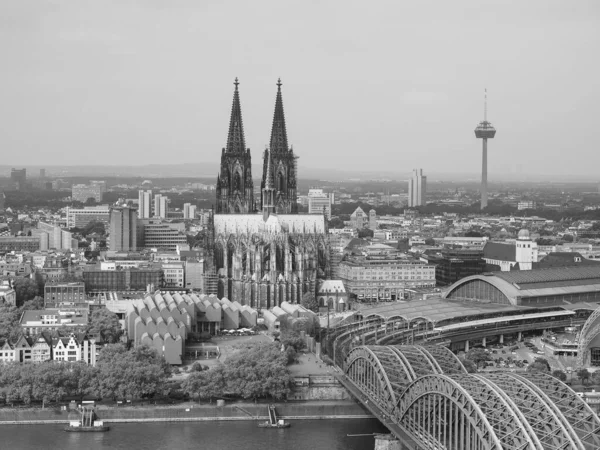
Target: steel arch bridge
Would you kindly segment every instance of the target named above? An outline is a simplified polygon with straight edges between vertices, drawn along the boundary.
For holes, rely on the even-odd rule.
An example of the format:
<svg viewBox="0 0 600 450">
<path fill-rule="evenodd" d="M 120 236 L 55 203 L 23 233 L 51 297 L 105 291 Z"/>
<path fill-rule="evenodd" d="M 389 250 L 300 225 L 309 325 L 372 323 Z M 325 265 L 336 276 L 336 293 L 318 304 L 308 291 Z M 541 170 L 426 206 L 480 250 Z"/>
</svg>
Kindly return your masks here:
<svg viewBox="0 0 600 450">
<path fill-rule="evenodd" d="M 567 386 L 552 376 L 540 373 L 527 373 L 497 372 L 482 374 L 468 374 L 457 357 L 447 348 L 439 346 L 382 346 L 375 345 L 353 347 L 344 358 L 342 382 L 353 392 L 358 392 L 358 396 L 398 437 L 409 440 L 413 449 L 463 450 L 558 449 L 600 449 L 600 419 L 580 397 Z"/>
</svg>

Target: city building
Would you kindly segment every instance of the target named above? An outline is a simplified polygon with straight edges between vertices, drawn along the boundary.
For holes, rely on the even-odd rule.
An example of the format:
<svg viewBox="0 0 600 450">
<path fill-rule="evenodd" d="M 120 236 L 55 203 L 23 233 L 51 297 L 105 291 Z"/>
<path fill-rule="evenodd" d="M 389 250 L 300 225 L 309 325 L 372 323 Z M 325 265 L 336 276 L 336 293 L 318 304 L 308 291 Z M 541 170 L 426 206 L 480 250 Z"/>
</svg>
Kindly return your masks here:
<svg viewBox="0 0 600 450">
<path fill-rule="evenodd" d="M 96 202 L 101 202 L 106 191 L 106 181 L 91 181 L 89 185 L 83 184 L 74 184 L 72 187 L 72 192 L 71 197 L 73 201 L 77 201 L 85 203 L 90 199 L 92 199 Z"/>
<path fill-rule="evenodd" d="M 52 282 L 50 281 L 45 283 L 44 288 L 44 308 L 60 308 L 66 306 L 80 306 L 84 307 L 87 303 L 87 299 L 85 291 L 85 284 L 82 282 Z"/>
<path fill-rule="evenodd" d="M 16 300 L 16 293 L 14 289 L 8 284 L 2 284 L 0 287 L 0 304 L 16 306 L 17 301 Z"/>
<path fill-rule="evenodd" d="M 164 275 L 164 287 L 168 289 L 169 288 L 183 288 L 185 285 L 185 263 L 181 261 L 177 262 L 162 263 L 162 268 Z"/>
<path fill-rule="evenodd" d="M 159 218 L 166 219 L 168 214 L 168 207 L 169 201 L 168 197 L 164 196 L 160 194 L 156 194 L 154 198 L 154 217 Z"/>
<path fill-rule="evenodd" d="M 321 214 L 297 215 L 296 188 L 296 157 L 288 145 L 280 82 L 278 86 L 269 148 L 263 154 L 263 173 L 261 187 L 261 214 L 253 214 L 253 191 L 250 173 L 250 151 L 245 149 L 237 80 L 236 82 L 228 138 L 227 150 L 223 150 L 221 168 L 217 185 L 217 212 L 213 217 L 209 247 L 210 257 L 206 259 L 205 271 L 210 274 L 214 271 L 219 277 L 219 298 L 225 297 L 237 300 L 243 305 L 264 309 L 279 305 L 284 301 L 298 303 L 306 292 L 315 291 L 318 278 L 327 278 L 330 274 L 330 256 L 325 217 Z"/>
<path fill-rule="evenodd" d="M 357 207 L 350 217 L 350 224 L 351 228 L 360 230 L 361 229 L 366 228 L 369 222 L 369 218 L 361 207 Z"/>
<path fill-rule="evenodd" d="M 0 252 L 32 252 L 40 250 L 40 237 L 12 236 L 0 236 Z"/>
<path fill-rule="evenodd" d="M 81 361 L 93 366 L 95 366 L 101 348 L 96 339 L 87 337 L 84 333 L 72 334 L 67 337 L 52 338 L 52 358 L 54 361 L 75 362 Z"/>
<path fill-rule="evenodd" d="M 468 276 L 480 274 L 486 271 L 486 263 L 483 257 L 483 251 L 480 249 L 443 249 L 441 253 L 424 255 L 429 264 L 435 265 L 436 281 L 438 286 L 444 286 L 452 284 L 459 280 Z"/>
<path fill-rule="evenodd" d="M 327 312 L 331 311 L 338 312 L 342 312 L 349 309 L 349 297 L 342 281 L 340 280 L 325 280 L 318 287 L 316 296 L 320 312 Z"/>
<path fill-rule="evenodd" d="M 523 229 L 518 232 L 518 237 L 515 243 L 507 243 L 487 242 L 483 249 L 483 258 L 488 265 L 498 266 L 499 271 L 524 270 L 532 270 L 533 264 L 538 262 L 538 252 L 537 243 L 531 240 L 528 230 Z"/>
<path fill-rule="evenodd" d="M 477 139 L 482 139 L 482 167 L 481 190 L 481 209 L 487 208 L 488 202 L 487 168 L 487 140 L 495 138 L 496 130 L 491 123 L 487 121 L 487 89 L 486 89 L 484 105 L 484 120 L 478 124 L 475 130 L 475 135 Z"/>
<path fill-rule="evenodd" d="M 140 190 L 138 194 L 138 219 L 148 219 L 152 217 L 152 190 L 145 190 L 147 191 Z"/>
<path fill-rule="evenodd" d="M 200 260 L 196 259 L 188 258 L 185 262 L 185 288 L 192 290 L 198 290 L 207 293 L 204 289 L 205 280 L 204 279 L 204 262 L 201 258 Z"/>
<path fill-rule="evenodd" d="M 308 214 L 325 214 L 328 220 L 331 220 L 331 211 L 332 199 L 330 195 L 323 193 L 323 189 L 318 189 L 310 188 L 308 194 Z"/>
<path fill-rule="evenodd" d="M 142 291 L 144 292 L 153 291 L 162 287 L 164 283 L 164 277 L 162 269 L 159 265 L 148 264 L 135 268 L 126 268 L 118 270 L 102 270 L 99 265 L 84 266 L 83 271 L 83 277 L 86 293 L 90 294 L 94 293 L 112 291 Z"/>
<path fill-rule="evenodd" d="M 138 231 L 141 238 L 140 247 L 161 249 L 175 251 L 178 246 L 187 244 L 187 237 L 185 234 L 185 223 L 179 223 L 166 222 L 160 219 L 147 219 L 139 221 Z"/>
<path fill-rule="evenodd" d="M 518 210 L 535 209 L 537 208 L 537 203 L 534 201 L 529 200 L 531 201 L 519 201 L 517 206 Z"/>
<path fill-rule="evenodd" d="M 25 190 L 27 182 L 26 172 L 26 168 L 18 169 L 12 168 L 10 178 L 11 183 L 15 190 Z"/>
<path fill-rule="evenodd" d="M 37 224 L 37 229 L 32 230 L 32 235 L 35 236 L 39 239 L 40 243 L 39 249 L 42 250 L 52 249 L 61 250 L 69 250 L 78 248 L 78 240 L 73 237 L 72 233 L 67 230 L 62 229 L 60 226 L 46 223 L 41 221 Z"/>
<path fill-rule="evenodd" d="M 525 271 L 497 272 L 471 276 L 460 280 L 447 288 L 443 296 L 448 299 L 457 299 L 488 303 L 497 303 L 521 306 L 542 307 L 560 305 L 569 305 L 582 302 L 595 303 L 600 303 L 600 270 L 593 266 L 582 266 L 580 267 L 568 267 L 541 269 L 536 269 Z"/>
<path fill-rule="evenodd" d="M 183 218 L 187 220 L 187 219 L 191 220 L 195 218 L 196 216 L 196 209 L 197 209 L 196 205 L 193 205 L 189 203 L 185 203 L 183 209 Z"/>
<path fill-rule="evenodd" d="M 375 231 L 377 230 L 377 220 L 376 211 L 373 209 L 372 208 L 369 212 L 369 224 L 368 226 L 370 230 Z"/>
<path fill-rule="evenodd" d="M 23 312 L 20 319 L 20 325 L 25 333 L 29 335 L 39 334 L 50 331 L 55 331 L 62 327 L 74 328 L 87 326 L 88 322 L 88 307 L 81 308 L 29 310 Z"/>
<path fill-rule="evenodd" d="M 408 296 L 407 290 L 418 288 L 436 287 L 435 265 L 429 264 L 422 261 L 390 257 L 378 257 L 348 256 L 339 263 L 339 274 L 347 291 L 356 295 L 359 301 L 386 301 L 403 299 Z"/>
<path fill-rule="evenodd" d="M 71 228 L 75 227 L 79 228 L 83 228 L 92 222 L 101 222 L 108 226 L 110 221 L 110 208 L 108 204 L 105 205 L 89 206 L 82 208 L 78 208 L 66 207 L 66 224 L 67 228 Z"/>
<path fill-rule="evenodd" d="M 110 236 L 109 249 L 113 251 L 127 251 L 131 250 L 135 251 L 137 248 L 137 215 L 134 209 L 127 207 L 111 208 L 110 215 Z"/>
<path fill-rule="evenodd" d="M 408 182 L 408 206 L 411 207 L 421 206 L 426 204 L 427 177 L 423 175 L 423 169 L 413 169 L 411 176 Z"/>
</svg>

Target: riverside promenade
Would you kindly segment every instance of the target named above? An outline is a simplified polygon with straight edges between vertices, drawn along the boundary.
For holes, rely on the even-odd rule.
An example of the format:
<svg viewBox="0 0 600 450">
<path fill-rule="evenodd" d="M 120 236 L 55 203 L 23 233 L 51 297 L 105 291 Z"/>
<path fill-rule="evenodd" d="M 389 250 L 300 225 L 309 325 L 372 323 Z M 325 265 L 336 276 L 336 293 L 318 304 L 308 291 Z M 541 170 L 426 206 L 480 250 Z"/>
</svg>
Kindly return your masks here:
<svg viewBox="0 0 600 450">
<path fill-rule="evenodd" d="M 232 421 L 267 420 L 267 403 L 233 403 L 220 406 L 205 404 L 186 403 L 170 406 L 128 406 L 108 407 L 101 405 L 96 408 L 96 412 L 101 419 L 107 422 L 119 423 L 132 422 L 176 422 L 199 421 Z M 285 419 L 294 420 L 340 419 L 369 419 L 374 417 L 371 413 L 355 401 L 308 401 L 300 402 L 275 403 L 278 415 Z M 0 425 L 15 424 L 36 424 L 67 423 L 69 411 L 56 408 L 1 408 L 0 413 Z"/>
</svg>

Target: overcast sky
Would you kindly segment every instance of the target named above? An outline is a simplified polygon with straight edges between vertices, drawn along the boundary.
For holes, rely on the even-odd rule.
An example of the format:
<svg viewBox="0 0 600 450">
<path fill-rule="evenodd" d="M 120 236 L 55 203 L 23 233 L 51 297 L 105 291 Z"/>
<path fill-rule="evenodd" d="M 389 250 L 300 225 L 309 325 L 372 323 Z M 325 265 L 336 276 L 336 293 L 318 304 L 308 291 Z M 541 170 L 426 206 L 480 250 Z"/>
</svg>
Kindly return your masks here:
<svg viewBox="0 0 600 450">
<path fill-rule="evenodd" d="M 483 91 L 487 87 L 489 95 L 488 118 L 499 131 L 489 146 L 490 179 L 502 173 L 595 174 L 600 160 L 598 127 L 600 96 L 600 2 L 596 0 L 350 1 L 102 0 L 0 0 L 0 146 L 3 164 L 134 164 L 217 161 L 225 145 L 235 76 L 239 77 L 246 143 L 252 150 L 255 164 L 269 140 L 277 78 L 281 77 L 289 140 L 304 166 L 409 172 L 415 166 L 427 172 L 479 172 L 481 162 L 481 142 L 475 139 L 473 129 L 483 117 Z"/>
</svg>

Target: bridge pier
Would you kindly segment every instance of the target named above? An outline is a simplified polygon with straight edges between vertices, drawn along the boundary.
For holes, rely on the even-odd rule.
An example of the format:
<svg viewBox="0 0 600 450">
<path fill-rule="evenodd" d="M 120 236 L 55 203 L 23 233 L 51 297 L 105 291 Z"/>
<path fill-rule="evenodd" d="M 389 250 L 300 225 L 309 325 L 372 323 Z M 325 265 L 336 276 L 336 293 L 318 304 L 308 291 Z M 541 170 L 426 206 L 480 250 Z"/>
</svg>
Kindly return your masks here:
<svg viewBox="0 0 600 450">
<path fill-rule="evenodd" d="M 403 450 L 400 441 L 391 434 L 376 434 L 375 437 L 375 443 L 374 450 Z"/>
<path fill-rule="evenodd" d="M 469 350 L 469 341 L 467 340 L 465 340 L 465 350 L 463 351 L 468 352 Z"/>
<path fill-rule="evenodd" d="M 517 339 L 520 343 L 522 340 L 522 332 L 520 331 L 519 330 Z"/>
<path fill-rule="evenodd" d="M 504 336 L 502 333 L 499 337 L 499 343 L 502 344 L 504 343 Z"/>
<path fill-rule="evenodd" d="M 487 345 L 487 341 L 486 337 L 483 337 L 482 339 L 482 343 L 483 347 L 486 347 Z"/>
</svg>

